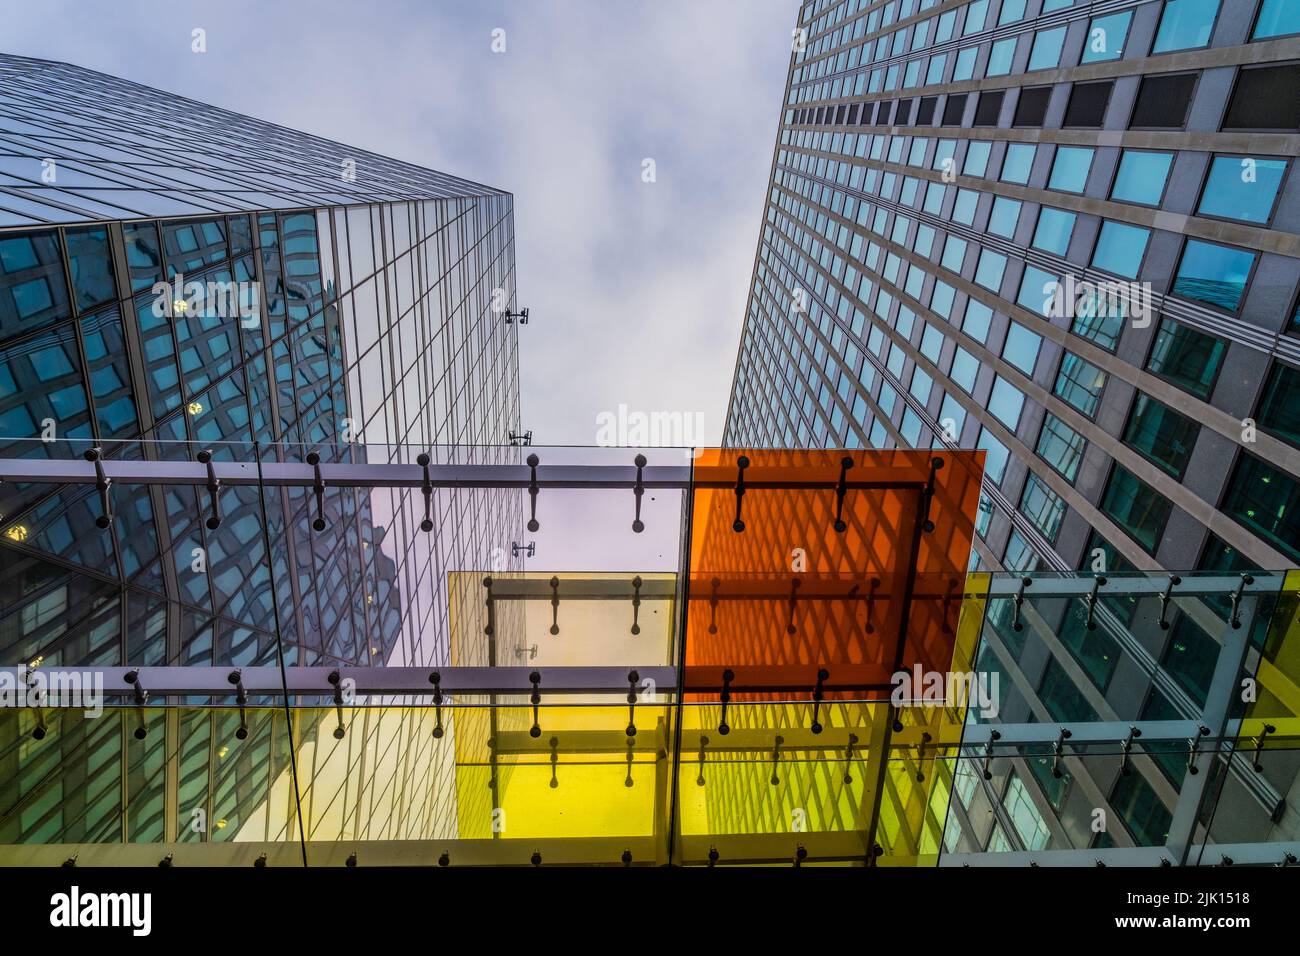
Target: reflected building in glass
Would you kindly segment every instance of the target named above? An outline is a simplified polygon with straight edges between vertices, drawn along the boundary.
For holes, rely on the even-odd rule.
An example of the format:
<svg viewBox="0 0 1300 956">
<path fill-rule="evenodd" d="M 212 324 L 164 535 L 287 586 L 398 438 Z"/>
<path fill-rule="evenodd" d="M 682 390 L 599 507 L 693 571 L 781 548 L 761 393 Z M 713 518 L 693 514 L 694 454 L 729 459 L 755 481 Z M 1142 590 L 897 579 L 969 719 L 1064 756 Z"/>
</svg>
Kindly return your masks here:
<svg viewBox="0 0 1300 956">
<path fill-rule="evenodd" d="M 1294 174 L 1300 119 L 1300 6 L 1288 0 L 1120 0 L 1102 5 L 1071 0 L 812 0 L 801 5 L 723 444 L 741 447 L 980 448 L 988 453 L 970 570 L 1070 576 L 1280 570 L 1300 565 L 1300 186 Z M 1029 628 L 1013 601 L 990 600 L 979 666 L 999 670 L 1017 718 L 1045 723 L 1195 717 L 1203 712 L 1230 637 L 1231 606 L 1220 600 L 1182 609 L 1136 598 L 1089 604 L 1081 597 L 1037 601 Z M 1161 843 L 1180 813 L 1185 753 L 1153 772 L 1121 775 L 1114 760 L 1055 778 L 1051 757 L 1025 761 L 1010 775 L 961 777 L 958 788 L 973 808 L 946 837 L 951 850 L 1019 850 Z M 1235 766 L 1221 778 L 1220 819 L 1294 819 L 1294 764 L 1269 781 Z M 1126 825 L 1092 835 L 1082 809 L 1103 806 Z M 1266 639 L 1257 633 L 1245 656 L 1249 674 Z"/>
<path fill-rule="evenodd" d="M 212 460 L 263 463 L 316 454 L 325 462 L 397 460 L 399 445 L 431 450 L 439 460 L 489 461 L 507 454 L 519 413 L 512 197 L 499 190 L 68 65 L 3 55 L 0 65 L 0 362 L 0 458 L 59 459 L 99 448 L 105 461 Z M 224 488 L 216 496 L 199 483 L 110 491 L 111 524 L 95 485 L 56 486 L 5 482 L 0 488 L 0 659 L 60 668 L 93 665 L 293 666 L 447 662 L 450 646 L 447 602 L 434 599 L 446 566 L 510 567 L 509 518 L 518 502 L 421 497 L 420 489 Z M 38 754 L 26 752 L 11 722 L 0 744 L 0 843 L 222 839 L 267 803 L 287 758 L 282 712 L 276 730 L 272 714 L 253 728 L 257 749 L 227 766 L 217 755 L 209 717 L 169 716 L 163 730 L 138 743 L 122 720 L 88 721 Z M 120 759 L 122 774 L 95 774 L 95 765 Z M 124 788 L 135 782 L 137 797 L 127 811 Z M 196 809 L 211 825 L 190 827 Z"/>
</svg>

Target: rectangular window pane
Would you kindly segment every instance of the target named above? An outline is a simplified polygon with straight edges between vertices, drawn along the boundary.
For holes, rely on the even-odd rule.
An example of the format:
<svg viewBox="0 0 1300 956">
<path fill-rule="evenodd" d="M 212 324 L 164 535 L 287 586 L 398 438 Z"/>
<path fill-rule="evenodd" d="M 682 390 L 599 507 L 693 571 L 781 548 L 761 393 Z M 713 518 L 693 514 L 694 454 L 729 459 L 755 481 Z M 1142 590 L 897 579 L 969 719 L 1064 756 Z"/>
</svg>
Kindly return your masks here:
<svg viewBox="0 0 1300 956">
<path fill-rule="evenodd" d="M 1175 477 L 1182 478 L 1199 432 L 1199 425 L 1143 393 L 1139 392 L 1135 401 L 1122 440 Z"/>
<path fill-rule="evenodd" d="M 1039 219 L 1032 242 L 1034 247 L 1062 256 L 1066 254 L 1076 219 L 1076 214 L 1045 206 L 1041 208 Z"/>
<path fill-rule="evenodd" d="M 987 452 L 986 463 L 986 473 L 993 482 L 1000 482 L 1004 476 L 1009 454 L 1005 446 L 986 428 L 982 428 L 976 447 Z"/>
<path fill-rule="evenodd" d="M 1022 205 L 1019 201 L 999 196 L 994 200 L 991 210 L 988 225 L 988 231 L 1007 238 L 1013 238 Z"/>
<path fill-rule="evenodd" d="M 1120 276 L 1131 279 L 1136 278 L 1142 262 L 1151 230 L 1107 220 L 1103 224 L 1092 256 L 1091 265 Z"/>
<path fill-rule="evenodd" d="M 1208 46 L 1219 7 L 1219 0 L 1167 0 L 1160 22 L 1152 52 L 1156 54 L 1178 50 Z"/>
<path fill-rule="evenodd" d="M 1262 39 L 1300 33 L 1300 5 L 1293 0 L 1263 0 L 1252 37 L 1254 39 Z"/>
<path fill-rule="evenodd" d="M 1280 363 L 1275 363 L 1265 384 L 1257 416 L 1258 427 L 1300 448 L 1300 369 Z"/>
<path fill-rule="evenodd" d="M 987 409 L 1013 432 L 1017 429 L 1024 402 L 1024 393 L 1011 383 L 997 375 L 987 403 Z"/>
<path fill-rule="evenodd" d="M 1224 511 L 1296 562 L 1300 562 L 1300 487 L 1295 478 L 1243 451 L 1229 483 L 1223 507 Z"/>
<path fill-rule="evenodd" d="M 1054 415 L 1047 412 L 1036 449 L 1036 453 L 1055 470 L 1070 482 L 1074 481 L 1086 447 L 1086 440 Z"/>
<path fill-rule="evenodd" d="M 1017 303 L 1028 310 L 1045 317 L 1050 317 L 1054 306 L 1055 295 L 1061 284 L 1059 277 L 1033 266 L 1026 266 L 1017 298 Z"/>
<path fill-rule="evenodd" d="M 1121 59 L 1132 15 L 1131 11 L 1124 12 L 1095 18 L 1091 21 L 1081 60 L 1083 64 Z"/>
<path fill-rule="evenodd" d="M 1015 143 L 1008 145 L 1000 177 L 1001 181 L 1020 184 L 1027 184 L 1029 179 L 1036 149 L 1036 145 Z"/>
<path fill-rule="evenodd" d="M 1270 218 L 1287 164 L 1285 160 L 1243 156 L 1220 156 L 1213 159 L 1202 197 L 1197 210 L 1200 214 L 1265 224 Z"/>
<path fill-rule="evenodd" d="M 1181 129 L 1185 125 L 1188 107 L 1198 74 L 1178 74 L 1174 75 L 1150 75 L 1143 77 L 1130 123 L 1130 128 L 1171 129 Z"/>
<path fill-rule="evenodd" d="M 1293 131 L 1300 128 L 1300 65 L 1289 64 L 1281 66 L 1261 67 L 1241 70 L 1223 124 L 1223 129 L 1248 129 Z"/>
<path fill-rule="evenodd" d="M 1220 340 L 1170 320 L 1165 320 L 1158 331 L 1150 360 L 1147 369 L 1203 399 L 1208 399 L 1227 346 Z"/>
<path fill-rule="evenodd" d="M 1041 31 L 1036 34 L 1027 69 L 1033 70 L 1054 68 L 1058 65 L 1066 28 L 1063 26 Z"/>
<path fill-rule="evenodd" d="M 1197 240 L 1187 241 L 1171 292 L 1181 297 L 1204 303 L 1233 312 L 1238 310 L 1255 257 L 1255 253 Z"/>
<path fill-rule="evenodd" d="M 1117 463 L 1114 469 L 1100 505 L 1102 511 L 1149 552 L 1154 553 L 1158 546 L 1172 507 L 1169 501 Z"/>
<path fill-rule="evenodd" d="M 1103 371 L 1075 354 L 1067 351 L 1064 355 L 1054 388 L 1054 393 L 1088 417 L 1092 417 L 1096 411 L 1107 377 Z"/>
<path fill-rule="evenodd" d="M 1171 153 L 1159 153 L 1125 150 L 1122 156 L 1111 193 L 1112 199 L 1154 206 L 1159 206 L 1162 197 L 1173 157 Z"/>
<path fill-rule="evenodd" d="M 1055 542 L 1065 511 L 1065 502 L 1036 475 L 1031 473 L 1026 482 L 1019 505 L 1020 511 L 1033 522 L 1040 532 L 1051 542 Z"/>
<path fill-rule="evenodd" d="M 1007 336 L 1002 351 L 1003 358 L 1031 378 L 1042 341 L 1041 336 L 1013 321 L 1009 326 Z"/>
<path fill-rule="evenodd" d="M 1071 328 L 1072 333 L 1095 343 L 1110 351 L 1114 352 L 1123 329 L 1126 315 L 1123 301 L 1117 297 L 1103 294 L 1097 289 L 1085 290 L 1075 304 Z"/>
<path fill-rule="evenodd" d="M 1114 83 L 1111 79 L 1097 82 L 1076 83 L 1071 90 L 1064 119 L 1064 127 L 1089 128 L 1100 128 L 1103 124 Z"/>
<path fill-rule="evenodd" d="M 992 44 L 990 55 L 986 69 L 986 76 L 991 77 L 1007 75 L 1010 71 L 1017 41 L 1015 37 L 1000 40 Z"/>
<path fill-rule="evenodd" d="M 1057 149 L 1048 183 L 1048 188 L 1067 192 L 1082 193 L 1085 188 L 1094 153 L 1092 148 L 1062 146 Z"/>
</svg>

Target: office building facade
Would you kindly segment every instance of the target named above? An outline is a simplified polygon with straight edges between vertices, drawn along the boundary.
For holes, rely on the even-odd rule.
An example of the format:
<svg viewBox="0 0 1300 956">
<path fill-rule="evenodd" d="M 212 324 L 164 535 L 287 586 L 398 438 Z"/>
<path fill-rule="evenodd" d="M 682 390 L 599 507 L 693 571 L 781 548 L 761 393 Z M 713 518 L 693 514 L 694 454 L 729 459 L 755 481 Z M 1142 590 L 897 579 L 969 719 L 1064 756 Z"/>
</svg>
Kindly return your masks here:
<svg viewBox="0 0 1300 956">
<path fill-rule="evenodd" d="M 801 6 L 723 444 L 734 446 L 980 448 L 989 452 L 970 568 L 1045 576 L 1284 569 L 1300 564 L 1300 438 L 1295 419 L 1300 375 L 1300 188 L 1291 172 L 1300 148 L 1300 7 L 1284 0 L 972 0 L 819 0 Z M 1134 599 L 1099 603 L 1101 628 L 1085 601 L 1044 600 L 1023 632 L 1007 627 L 1019 604 L 992 601 L 979 663 L 1004 675 L 1004 713 L 1039 723 L 1203 714 L 1214 672 L 1226 646 L 1230 608 L 1220 600 L 1163 615 L 1158 602 Z M 1170 760 L 1164 771 L 1120 776 L 1117 762 L 1061 780 L 1042 756 L 991 782 L 962 778 L 946 838 L 949 851 L 1034 851 L 1164 840 L 1189 778 Z M 1259 774 L 1225 774 L 1221 819 L 1294 819 L 1294 765 L 1261 790 Z M 1091 835 L 1081 821 L 1097 806 L 1125 819 L 1125 827 Z M 1264 637 L 1255 634 L 1244 671 L 1254 675 Z"/>
<path fill-rule="evenodd" d="M 504 192 L 65 64 L 0 56 L 0 152 L 5 153 L 0 216 L 0 457 L 35 459 L 79 458 L 96 448 L 104 461 L 245 461 L 399 462 L 428 450 L 441 462 L 505 454 L 519 423 L 518 371 L 512 198 Z M 427 509 L 419 489 L 227 488 L 212 494 L 202 484 L 130 489 L 5 483 L 0 490 L 0 591 L 4 592 L 0 657 L 37 668 L 101 665 L 253 667 L 446 663 L 450 648 L 447 606 L 434 598 L 446 565 L 509 566 L 509 503 L 433 497 Z M 283 711 L 253 724 L 254 755 L 223 763 L 208 744 L 220 715 L 171 715 L 141 743 L 123 720 L 84 721 L 39 752 L 27 750 L 15 721 L 0 746 L 4 794 L 0 843 L 231 838 L 265 804 L 288 763 Z M 212 825 L 188 826 L 195 810 Z"/>
</svg>

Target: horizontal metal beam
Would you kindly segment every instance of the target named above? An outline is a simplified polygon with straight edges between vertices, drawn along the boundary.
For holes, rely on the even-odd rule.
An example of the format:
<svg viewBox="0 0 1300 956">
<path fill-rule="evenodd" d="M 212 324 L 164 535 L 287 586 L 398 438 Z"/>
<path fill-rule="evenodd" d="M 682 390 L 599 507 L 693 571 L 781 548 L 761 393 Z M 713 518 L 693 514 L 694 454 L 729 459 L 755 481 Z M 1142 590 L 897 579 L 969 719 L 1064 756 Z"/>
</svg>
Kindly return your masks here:
<svg viewBox="0 0 1300 956">
<path fill-rule="evenodd" d="M 234 696 L 238 687 L 229 678 L 236 673 L 248 696 L 281 696 L 285 694 L 310 696 L 333 695 L 335 685 L 330 682 L 330 675 L 337 672 L 341 682 L 352 681 L 346 687 L 357 695 L 433 695 L 432 674 L 440 675 L 439 689 L 446 695 L 529 694 L 534 688 L 529 675 L 535 672 L 542 678 L 537 686 L 542 695 L 629 692 L 629 673 L 636 671 L 638 694 L 652 681 L 657 694 L 666 694 L 677 686 L 677 673 L 674 667 L 652 665 L 641 667 L 575 667 L 553 666 L 526 667 L 288 667 L 283 674 L 276 666 L 238 668 L 189 666 L 40 668 L 38 673 L 43 681 L 75 677 L 85 690 L 98 674 L 104 695 L 128 697 L 135 695 L 135 680 L 151 698 L 174 696 Z M 0 668 L 0 679 L 11 687 L 30 684 L 28 667 Z"/>
<path fill-rule="evenodd" d="M 327 487 L 424 487 L 425 469 L 415 464 L 321 462 L 320 477 Z M 207 485 L 207 466 L 197 462 L 104 459 L 102 463 L 105 476 L 115 483 L 137 485 Z M 428 481 L 433 488 L 477 488 L 528 489 L 534 477 L 528 465 L 465 465 L 431 464 L 428 469 Z M 535 469 L 538 486 L 563 489 L 634 488 L 639 473 L 635 465 L 541 464 Z M 260 473 L 257 462 L 212 461 L 214 473 L 223 486 L 313 487 L 316 467 L 305 463 L 261 462 Z M 94 484 L 97 480 L 96 464 L 80 459 L 0 458 L 0 481 L 60 484 Z M 688 465 L 647 465 L 640 471 L 642 486 L 649 489 L 728 488 L 735 486 L 735 479 L 701 479 Z M 893 476 L 876 479 L 845 481 L 849 490 L 922 488 L 927 480 L 918 470 L 889 469 Z M 745 489 L 837 489 L 839 480 L 831 477 L 764 479 L 756 475 L 745 479 Z"/>
<path fill-rule="evenodd" d="M 482 584 L 484 598 L 489 593 L 489 587 L 485 582 L 490 581 L 490 593 L 492 598 L 499 601 L 522 600 L 549 600 L 557 596 L 563 601 L 582 600 L 670 600 L 677 596 L 677 576 L 663 577 L 643 576 L 639 587 L 633 585 L 634 573 L 614 578 L 608 577 L 558 576 L 558 584 L 553 589 L 549 578 L 534 572 L 526 578 L 494 573 L 485 575 Z"/>
<path fill-rule="evenodd" d="M 1191 571 L 1180 574 L 1181 582 L 1172 588 L 1171 598 L 1232 594 L 1241 586 L 1244 595 L 1276 594 L 1283 583 L 1283 573 L 1252 572 L 1253 583 L 1243 585 L 1241 575 L 1194 575 Z M 1104 576 L 1106 582 L 1098 587 L 1098 597 L 1146 597 L 1163 595 L 1169 587 L 1169 573 L 1150 576 L 1136 574 Z M 1030 577 L 1031 584 L 1025 588 L 1023 597 L 1030 601 L 1042 598 L 1085 597 L 1091 593 L 1095 577 L 1090 575 L 1059 577 Z M 1019 592 L 1023 576 L 1014 574 L 993 574 L 987 594 L 989 598 L 1015 597 Z"/>
<path fill-rule="evenodd" d="M 1144 720 L 1128 722 L 1120 721 L 1033 723 L 1002 724 L 998 723 L 968 724 L 963 733 L 962 748 L 984 747 L 995 732 L 1001 736 L 992 742 L 995 749 L 1031 745 L 1054 744 L 1064 727 L 1071 733 L 1064 743 L 1067 748 L 1085 744 L 1122 742 L 1127 739 L 1132 729 L 1136 728 L 1140 733 L 1134 740 L 1135 748 L 1149 743 L 1175 741 L 1185 743 L 1198 736 L 1201 725 L 1197 720 Z M 1207 748 L 1220 739 L 1235 739 L 1235 737 L 1222 738 L 1206 735 L 1200 737 L 1202 747 Z"/>
</svg>

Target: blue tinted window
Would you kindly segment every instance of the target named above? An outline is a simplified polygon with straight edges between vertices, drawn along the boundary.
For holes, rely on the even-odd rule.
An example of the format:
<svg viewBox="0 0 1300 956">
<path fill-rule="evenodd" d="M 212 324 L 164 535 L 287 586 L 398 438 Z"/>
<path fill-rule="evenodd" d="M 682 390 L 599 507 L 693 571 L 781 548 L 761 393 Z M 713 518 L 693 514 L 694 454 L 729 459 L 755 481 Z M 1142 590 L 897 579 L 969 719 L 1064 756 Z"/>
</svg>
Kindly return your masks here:
<svg viewBox="0 0 1300 956">
<path fill-rule="evenodd" d="M 1130 11 L 1094 18 L 1090 24 L 1081 59 L 1082 64 L 1119 59 L 1122 55 L 1132 15 Z"/>
<path fill-rule="evenodd" d="M 999 12 L 998 25 L 1002 25 L 1019 20 L 1024 17 L 1026 5 L 1026 0 L 1004 0 Z"/>
<path fill-rule="evenodd" d="M 914 367 L 911 384 L 909 390 L 912 395 L 924 405 L 928 403 L 933 383 L 932 378 L 919 367 Z"/>
<path fill-rule="evenodd" d="M 976 447 L 987 452 L 986 463 L 986 473 L 993 482 L 1000 482 L 1004 476 L 1009 454 L 1007 448 L 985 427 L 981 431 Z"/>
<path fill-rule="evenodd" d="M 1160 22 L 1152 52 L 1157 53 L 1207 46 L 1209 42 L 1219 5 L 1219 0 L 1167 0 Z"/>
<path fill-rule="evenodd" d="M 978 47 L 969 47 L 959 51 L 956 57 L 953 78 L 954 82 L 971 79 L 973 75 L 973 70 L 978 51 Z"/>
<path fill-rule="evenodd" d="M 161 280 L 162 272 L 162 262 L 156 224 L 150 220 L 145 222 L 124 223 L 122 228 L 127 258 L 127 264 L 130 275 L 132 292 L 137 292 L 149 288 L 156 282 Z"/>
<path fill-rule="evenodd" d="M 954 355 L 950 372 L 950 379 L 968 393 L 973 391 L 975 381 L 979 366 L 978 360 L 971 354 L 958 346 Z"/>
<path fill-rule="evenodd" d="M 1293 0 L 1263 0 L 1252 38 L 1259 39 L 1300 33 L 1300 4 Z"/>
<path fill-rule="evenodd" d="M 1048 207 L 1042 207 L 1032 244 L 1037 248 L 1060 255 L 1065 255 L 1076 219 L 1076 214 Z"/>
<path fill-rule="evenodd" d="M 1041 31 L 1036 34 L 1028 65 L 1029 70 L 1053 68 L 1058 65 L 1066 28 L 1063 26 Z"/>
<path fill-rule="evenodd" d="M 1107 379 L 1105 372 L 1078 356 L 1068 351 L 1064 354 L 1053 392 L 1088 417 L 1092 417 L 1096 410 Z"/>
<path fill-rule="evenodd" d="M 1094 153 L 1094 149 L 1079 147 L 1063 147 L 1057 149 L 1048 183 L 1049 188 L 1063 191 L 1080 193 L 1084 190 Z"/>
<path fill-rule="evenodd" d="M 71 281 L 75 304 L 83 311 L 108 301 L 115 296 L 115 289 L 109 249 L 107 229 L 101 226 L 66 231 L 65 236 L 68 254 Z"/>
<path fill-rule="evenodd" d="M 1126 150 L 1122 156 L 1111 193 L 1113 199 L 1156 206 L 1160 202 L 1173 158 L 1172 154 Z"/>
<path fill-rule="evenodd" d="M 1197 212 L 1204 214 L 1224 218 L 1260 223 L 1268 222 L 1286 167 L 1286 160 L 1237 156 L 1221 156 L 1213 159 L 1205 188 Z"/>
<path fill-rule="evenodd" d="M 944 340 L 942 332 L 934 326 L 926 324 L 924 329 L 919 350 L 933 363 L 938 363 Z"/>
<path fill-rule="evenodd" d="M 963 35 L 967 35 L 980 31 L 984 26 L 987 12 L 988 0 L 974 0 L 968 5 L 966 18 L 963 28 Z"/>
<path fill-rule="evenodd" d="M 1045 417 L 1036 450 L 1037 454 L 1069 481 L 1074 481 L 1086 447 L 1086 439 L 1048 412 Z"/>
<path fill-rule="evenodd" d="M 980 255 L 975 276 L 976 283 L 994 292 L 999 292 L 1006 264 L 1006 257 L 989 249 L 982 249 Z"/>
<path fill-rule="evenodd" d="M 115 308 L 81 320 L 83 343 L 101 437 L 124 437 L 137 431 L 134 399 L 130 386 L 130 375 L 126 357 L 127 352 L 120 320 Z"/>
<path fill-rule="evenodd" d="M 942 266 L 960 274 L 967 247 L 966 241 L 955 236 L 949 235 L 946 240 L 941 260 Z"/>
<path fill-rule="evenodd" d="M 979 193 L 973 190 L 959 189 L 954 205 L 952 219 L 967 225 L 972 225 L 979 198 Z"/>
<path fill-rule="evenodd" d="M 976 177 L 981 177 L 985 176 L 992 143 L 986 142 L 973 142 L 969 143 L 963 167 L 963 174 Z"/>
<path fill-rule="evenodd" d="M 940 426 L 951 441 L 958 442 L 960 438 L 967 412 L 951 394 L 945 394 L 940 411 Z"/>
<path fill-rule="evenodd" d="M 1005 182 L 1024 184 L 1028 182 L 1034 158 L 1036 147 L 1032 144 L 1013 143 L 1008 145 L 1000 179 Z"/>
<path fill-rule="evenodd" d="M 1190 239 L 1185 247 L 1172 290 L 1173 294 L 1235 312 L 1239 307 L 1254 259 L 1254 253 Z"/>
<path fill-rule="evenodd" d="M 992 319 L 992 311 L 988 306 L 974 300 L 969 300 L 961 328 L 963 332 L 982 343 L 986 342 Z"/>
<path fill-rule="evenodd" d="M 23 235 L 0 235 L 0 339 L 69 317 L 68 300 L 57 233 L 49 232 Z"/>
<path fill-rule="evenodd" d="M 993 203 L 988 224 L 988 231 L 1010 239 L 1014 234 L 1021 207 L 1021 202 L 1004 197 L 997 197 Z"/>
<path fill-rule="evenodd" d="M 986 76 L 990 77 L 1004 75 L 1010 72 L 1012 62 L 1015 50 L 1016 37 L 996 41 L 991 48 L 989 60 L 986 69 Z"/>
<path fill-rule="evenodd" d="M 1032 376 L 1042 340 L 1040 336 L 1015 322 L 1009 325 L 1007 336 L 1001 353 L 1003 358 L 1028 376 Z"/>
<path fill-rule="evenodd" d="M 996 376 L 986 407 L 993 414 L 1013 432 L 1016 430 L 1023 407 L 1024 395 L 1021 390 L 1000 376 Z"/>
<path fill-rule="evenodd" d="M 1096 343 L 1113 352 L 1123 329 L 1126 311 L 1122 300 L 1099 287 L 1084 290 L 1075 303 L 1071 332 Z"/>
<path fill-rule="evenodd" d="M 1046 317 L 1050 316 L 1054 296 L 1060 285 L 1059 277 L 1032 266 L 1026 266 L 1017 298 L 1018 304 L 1031 311 Z"/>
<path fill-rule="evenodd" d="M 1128 278 L 1136 278 L 1149 240 L 1150 230 L 1107 220 L 1103 223 L 1092 258 L 1092 266 Z"/>
</svg>

